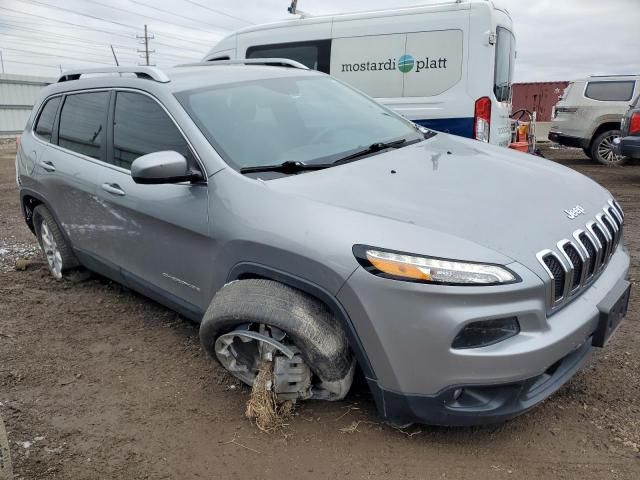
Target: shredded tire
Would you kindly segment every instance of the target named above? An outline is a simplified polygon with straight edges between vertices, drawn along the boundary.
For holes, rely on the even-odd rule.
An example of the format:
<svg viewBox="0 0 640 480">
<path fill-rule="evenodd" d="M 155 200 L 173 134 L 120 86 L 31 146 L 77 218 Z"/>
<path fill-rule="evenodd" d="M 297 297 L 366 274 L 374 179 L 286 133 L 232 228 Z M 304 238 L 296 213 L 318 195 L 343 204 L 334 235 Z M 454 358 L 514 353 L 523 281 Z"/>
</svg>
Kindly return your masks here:
<svg viewBox="0 0 640 480">
<path fill-rule="evenodd" d="M 243 323 L 254 323 L 274 326 L 286 332 L 292 343 L 300 349 L 302 358 L 316 375 L 323 381 L 340 381 L 352 372 L 353 354 L 349 347 L 347 337 L 338 321 L 326 305 L 313 297 L 281 283 L 264 279 L 248 279 L 230 283 L 223 287 L 215 296 L 205 314 L 200 327 L 200 339 L 203 346 L 213 358 L 217 358 L 214 349 L 215 341 L 219 335 L 226 333 Z"/>
</svg>

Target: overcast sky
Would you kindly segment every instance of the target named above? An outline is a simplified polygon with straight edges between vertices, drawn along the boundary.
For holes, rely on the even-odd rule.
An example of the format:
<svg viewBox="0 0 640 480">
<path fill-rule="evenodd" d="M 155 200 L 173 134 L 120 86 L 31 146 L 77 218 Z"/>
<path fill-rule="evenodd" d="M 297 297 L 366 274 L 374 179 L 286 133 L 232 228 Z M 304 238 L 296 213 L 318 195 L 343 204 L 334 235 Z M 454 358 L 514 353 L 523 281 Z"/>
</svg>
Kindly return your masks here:
<svg viewBox="0 0 640 480">
<path fill-rule="evenodd" d="M 289 0 L 126 0 L 0 0 L 0 49 L 3 55 L 5 72 L 52 76 L 57 75 L 61 69 L 112 64 L 113 58 L 108 45 L 113 45 L 121 64 L 133 64 L 142 62 L 137 51 L 145 22 L 154 38 L 149 43 L 155 51 L 151 56 L 152 62 L 162 67 L 182 62 L 198 60 L 223 36 L 245 26 L 279 20 L 288 17 L 286 10 Z M 640 0 L 502 0 L 497 3 L 508 8 L 513 18 L 518 52 L 515 71 L 516 81 L 539 81 L 568 80 L 593 73 L 640 73 Z M 396 7 L 436 2 L 413 0 L 299 0 L 298 9 L 313 14 L 321 14 Z"/>
</svg>

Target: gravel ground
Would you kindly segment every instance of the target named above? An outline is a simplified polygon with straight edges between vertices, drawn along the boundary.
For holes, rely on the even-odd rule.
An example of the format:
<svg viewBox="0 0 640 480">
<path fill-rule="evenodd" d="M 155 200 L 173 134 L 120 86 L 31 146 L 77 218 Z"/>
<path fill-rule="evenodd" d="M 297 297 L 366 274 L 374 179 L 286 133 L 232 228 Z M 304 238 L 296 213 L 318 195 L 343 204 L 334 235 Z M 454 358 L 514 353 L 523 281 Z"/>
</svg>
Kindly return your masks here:
<svg viewBox="0 0 640 480">
<path fill-rule="evenodd" d="M 172 312 L 128 290 L 99 277 L 56 282 L 48 274 L 34 239 L 21 218 L 13 170 L 14 152 L 11 145 L 0 147 L 0 413 L 6 426 L 16 479 L 98 479 L 301 478 L 386 478 L 522 479 L 537 478 L 582 479 L 640 479 L 640 291 L 638 286 L 640 257 L 640 162 L 620 169 L 593 165 L 577 150 L 544 150 L 546 154 L 602 183 L 614 193 L 626 211 L 626 241 L 633 254 L 632 280 L 636 287 L 627 319 L 606 349 L 595 353 L 590 363 L 553 397 L 529 413 L 502 425 L 486 428 L 451 429 L 416 426 L 402 432 L 380 424 L 367 390 L 356 386 L 345 401 L 335 403 L 309 402 L 302 405 L 283 433 L 270 435 L 259 432 L 242 416 L 248 393 L 207 357 L 198 344 L 197 327 Z M 15 271 L 15 261 L 25 257 L 30 261 L 19 261 L 22 271 Z"/>
</svg>

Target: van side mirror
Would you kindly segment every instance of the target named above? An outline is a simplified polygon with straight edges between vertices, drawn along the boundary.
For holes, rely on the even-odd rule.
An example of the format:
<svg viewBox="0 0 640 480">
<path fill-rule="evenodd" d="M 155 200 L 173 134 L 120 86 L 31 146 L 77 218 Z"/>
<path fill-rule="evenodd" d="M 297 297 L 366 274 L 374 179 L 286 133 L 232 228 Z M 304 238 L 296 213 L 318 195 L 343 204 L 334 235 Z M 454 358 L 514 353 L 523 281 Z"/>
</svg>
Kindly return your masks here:
<svg viewBox="0 0 640 480">
<path fill-rule="evenodd" d="M 172 151 L 160 151 L 144 155 L 137 158 L 131 165 L 131 175 L 134 181 L 139 184 L 162 184 L 201 180 L 202 174 L 190 170 L 186 158 L 178 152 Z"/>
</svg>

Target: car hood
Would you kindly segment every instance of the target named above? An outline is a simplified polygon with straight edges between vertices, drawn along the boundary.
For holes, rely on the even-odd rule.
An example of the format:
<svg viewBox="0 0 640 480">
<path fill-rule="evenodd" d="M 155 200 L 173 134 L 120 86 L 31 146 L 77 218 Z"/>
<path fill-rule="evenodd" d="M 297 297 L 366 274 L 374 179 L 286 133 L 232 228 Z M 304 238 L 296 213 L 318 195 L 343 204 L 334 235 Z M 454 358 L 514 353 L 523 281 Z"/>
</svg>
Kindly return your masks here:
<svg viewBox="0 0 640 480">
<path fill-rule="evenodd" d="M 585 226 L 606 204 L 611 195 L 606 190 L 588 178 L 572 170 L 542 158 L 445 134 L 439 134 L 432 138 L 416 144 L 369 157 L 347 164 L 311 173 L 300 174 L 266 182 L 268 186 L 281 192 L 364 214 L 371 222 L 377 217 L 390 219 L 450 235 L 486 247 L 526 266 L 542 276 L 543 272 L 536 259 L 536 253 L 546 248 L 553 249 L 559 240 L 571 238 L 574 231 Z M 564 212 L 579 205 L 585 213 L 573 219 Z M 437 256 L 439 252 L 412 252 Z M 461 252 L 457 258 L 471 260 Z"/>
</svg>

